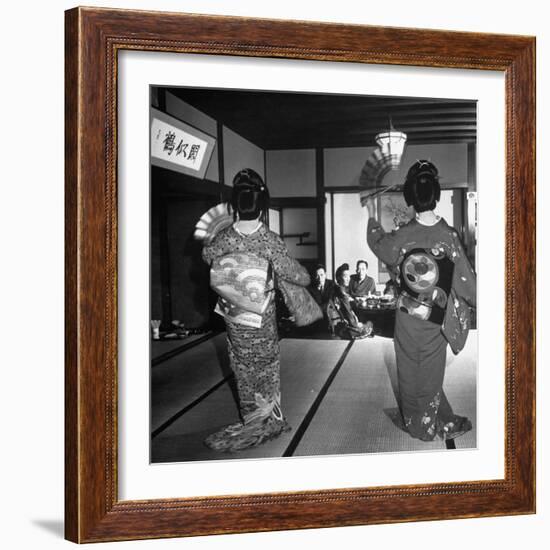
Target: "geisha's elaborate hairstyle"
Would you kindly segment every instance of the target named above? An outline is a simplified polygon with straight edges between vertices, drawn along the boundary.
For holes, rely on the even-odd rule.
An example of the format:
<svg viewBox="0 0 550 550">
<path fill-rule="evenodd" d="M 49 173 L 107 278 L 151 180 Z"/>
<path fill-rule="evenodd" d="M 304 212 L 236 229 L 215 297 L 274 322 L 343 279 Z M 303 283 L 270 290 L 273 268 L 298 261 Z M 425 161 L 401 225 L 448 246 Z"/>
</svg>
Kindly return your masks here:
<svg viewBox="0 0 550 550">
<path fill-rule="evenodd" d="M 267 187 L 259 174 L 250 168 L 246 168 L 238 172 L 233 179 L 233 190 L 231 200 L 231 204 L 235 213 L 238 214 L 240 220 L 252 220 L 258 218 L 262 213 L 265 216 L 269 207 L 269 193 Z"/>
<path fill-rule="evenodd" d="M 440 198 L 441 192 L 438 171 L 435 165 L 429 161 L 425 160 L 420 160 L 411 166 L 407 174 L 404 186 L 403 193 L 405 201 L 408 206 L 413 206 L 416 212 L 421 212 L 433 210 Z"/>
</svg>

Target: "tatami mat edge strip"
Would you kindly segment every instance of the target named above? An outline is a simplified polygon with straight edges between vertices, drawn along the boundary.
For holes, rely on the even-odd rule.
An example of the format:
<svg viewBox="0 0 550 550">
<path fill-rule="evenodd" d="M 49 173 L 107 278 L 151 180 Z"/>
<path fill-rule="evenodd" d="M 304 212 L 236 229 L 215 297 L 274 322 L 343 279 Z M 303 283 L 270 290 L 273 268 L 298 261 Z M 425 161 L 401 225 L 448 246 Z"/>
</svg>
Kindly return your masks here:
<svg viewBox="0 0 550 550">
<path fill-rule="evenodd" d="M 155 358 L 151 358 L 151 367 L 154 367 L 204 342 L 214 337 L 220 333 L 220 331 L 215 331 L 208 333 L 201 337 L 196 339 L 191 342 L 185 343 L 181 346 L 165 353 Z"/>
<path fill-rule="evenodd" d="M 214 392 L 223 385 L 228 382 L 229 379 L 233 377 L 233 374 L 229 374 L 193 401 L 184 407 L 172 416 L 157 428 L 151 433 L 151 439 L 154 439 L 156 437 L 171 425 L 187 412 L 193 408 Z"/>
<path fill-rule="evenodd" d="M 319 407 L 345 360 L 354 342 L 352 339 L 346 347 L 338 361 L 319 392 L 319 393 L 295 433 L 295 434 L 287 448 L 282 455 L 284 457 L 288 457 L 292 456 L 299 444 L 316 413 Z"/>
</svg>

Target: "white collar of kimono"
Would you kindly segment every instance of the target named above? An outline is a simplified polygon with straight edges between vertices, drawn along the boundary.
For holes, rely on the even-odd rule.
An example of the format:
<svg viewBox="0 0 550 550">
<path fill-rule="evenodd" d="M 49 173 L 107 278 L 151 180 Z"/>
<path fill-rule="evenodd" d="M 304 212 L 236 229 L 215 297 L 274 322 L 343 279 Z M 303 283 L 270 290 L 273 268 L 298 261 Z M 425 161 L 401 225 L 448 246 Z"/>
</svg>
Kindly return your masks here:
<svg viewBox="0 0 550 550">
<path fill-rule="evenodd" d="M 262 222 L 260 221 L 259 220 L 256 226 L 252 231 L 245 233 L 241 232 L 237 226 L 238 221 L 233 224 L 233 227 L 237 233 L 238 233 L 242 236 L 248 236 L 253 234 L 261 228 Z"/>
<path fill-rule="evenodd" d="M 437 215 L 435 217 L 435 221 L 434 221 L 430 223 L 420 219 L 420 218 L 417 213 L 416 216 L 416 221 L 422 225 L 427 226 L 432 226 L 436 224 L 440 221 L 441 217 Z"/>
</svg>

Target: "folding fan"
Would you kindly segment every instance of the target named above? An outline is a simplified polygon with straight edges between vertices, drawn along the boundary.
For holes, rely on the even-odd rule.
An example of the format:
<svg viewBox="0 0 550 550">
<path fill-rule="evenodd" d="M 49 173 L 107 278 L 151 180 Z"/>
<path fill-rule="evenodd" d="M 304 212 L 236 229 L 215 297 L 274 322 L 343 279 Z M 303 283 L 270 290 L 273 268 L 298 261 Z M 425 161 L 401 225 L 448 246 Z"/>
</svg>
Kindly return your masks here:
<svg viewBox="0 0 550 550">
<path fill-rule="evenodd" d="M 378 146 L 373 151 L 366 161 L 359 178 L 360 185 L 363 189 L 360 193 L 360 201 L 363 206 L 368 198 L 376 196 L 398 187 L 398 184 L 393 184 L 389 186 L 382 186 L 383 178 L 392 170 L 397 170 L 400 164 L 407 136 L 402 132 L 396 132 L 390 122 L 391 129 L 387 132 L 378 134 L 375 139 Z"/>
<path fill-rule="evenodd" d="M 382 181 L 386 174 L 394 167 L 394 163 L 392 161 L 392 155 L 384 154 L 381 149 L 377 147 L 367 159 L 360 175 L 359 182 L 364 189 L 375 190 L 379 189 Z"/>
<path fill-rule="evenodd" d="M 233 216 L 228 203 L 221 203 L 211 208 L 201 216 L 195 227 L 194 238 L 207 244 L 209 244 L 218 233 L 233 223 Z"/>
</svg>

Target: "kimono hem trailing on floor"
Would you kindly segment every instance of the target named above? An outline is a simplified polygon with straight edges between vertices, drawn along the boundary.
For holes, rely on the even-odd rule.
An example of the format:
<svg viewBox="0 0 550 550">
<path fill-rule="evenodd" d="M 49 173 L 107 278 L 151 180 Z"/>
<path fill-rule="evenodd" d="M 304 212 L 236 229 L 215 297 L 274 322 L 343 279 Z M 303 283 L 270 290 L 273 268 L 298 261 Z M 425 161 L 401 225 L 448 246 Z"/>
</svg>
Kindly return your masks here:
<svg viewBox="0 0 550 550">
<path fill-rule="evenodd" d="M 236 451 L 252 447 L 274 438 L 290 428 L 283 415 L 281 408 L 280 381 L 280 352 L 274 299 L 263 314 L 261 326 L 257 328 L 235 323 L 226 318 L 227 342 L 230 365 L 235 377 L 238 392 L 241 421 L 230 425 L 207 437 L 204 443 L 211 448 L 220 451 Z M 203 258 L 209 264 L 216 258 L 230 253 L 241 252 L 258 255 L 269 261 L 275 276 L 302 286 L 307 286 L 310 280 L 306 270 L 295 260 L 289 256 L 284 242 L 262 224 L 258 230 L 249 235 L 242 235 L 232 226 L 220 232 L 210 244 L 203 249 Z"/>
<path fill-rule="evenodd" d="M 456 232 L 442 218 L 433 226 L 422 225 L 414 219 L 406 225 L 391 233 L 386 233 L 377 221 L 370 218 L 367 231 L 367 241 L 373 251 L 396 275 L 400 288 L 394 338 L 399 388 L 399 406 L 401 417 L 397 423 L 413 437 L 430 442 L 437 435 L 444 439 L 457 437 L 473 427 L 467 418 L 455 415 L 443 390 L 447 342 L 455 354 L 459 352 L 465 344 L 470 322 L 469 307 L 476 307 L 476 283 L 475 274 L 463 250 Z M 447 259 L 452 262 L 449 272 L 453 279 L 447 292 L 438 287 L 438 278 L 443 279 L 443 270 L 439 270 L 436 263 Z M 425 284 L 428 291 L 411 296 L 410 290 L 402 279 L 409 275 L 413 286 Z M 438 307 L 440 312 L 439 317 L 433 313 Z"/>
</svg>

